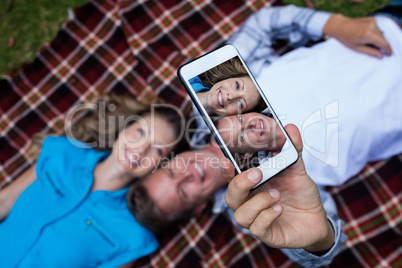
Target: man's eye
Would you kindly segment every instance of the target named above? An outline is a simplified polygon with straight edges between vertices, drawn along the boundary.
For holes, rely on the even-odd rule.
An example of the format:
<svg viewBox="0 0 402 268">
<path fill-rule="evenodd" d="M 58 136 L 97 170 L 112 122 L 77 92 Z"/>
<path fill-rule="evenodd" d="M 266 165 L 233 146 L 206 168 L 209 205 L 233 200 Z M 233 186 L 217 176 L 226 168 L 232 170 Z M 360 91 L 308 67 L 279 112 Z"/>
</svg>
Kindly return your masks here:
<svg viewBox="0 0 402 268">
<path fill-rule="evenodd" d="M 139 134 L 143 136 L 144 135 L 144 131 L 142 129 L 138 129 L 138 132 L 141 133 Z"/>
<path fill-rule="evenodd" d="M 240 135 L 240 141 L 243 142 L 244 140 L 244 135 L 242 132 Z"/>
<path fill-rule="evenodd" d="M 242 122 L 242 116 L 239 116 L 238 119 L 241 124 Z"/>
<path fill-rule="evenodd" d="M 239 83 L 236 81 L 236 89 L 239 89 L 240 87 Z"/>
</svg>

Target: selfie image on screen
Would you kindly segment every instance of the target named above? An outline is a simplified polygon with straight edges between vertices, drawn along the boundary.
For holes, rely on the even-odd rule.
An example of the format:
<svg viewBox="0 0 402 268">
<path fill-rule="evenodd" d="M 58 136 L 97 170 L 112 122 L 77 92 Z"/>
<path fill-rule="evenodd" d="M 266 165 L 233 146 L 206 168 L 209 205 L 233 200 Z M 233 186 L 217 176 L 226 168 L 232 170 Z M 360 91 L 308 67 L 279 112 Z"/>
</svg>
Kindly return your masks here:
<svg viewBox="0 0 402 268">
<path fill-rule="evenodd" d="M 286 140 L 285 136 L 251 78 L 238 57 L 235 57 L 190 79 L 189 83 L 217 129 L 219 134 L 242 171 L 259 165 L 263 159 L 271 157 L 279 153 L 284 147 Z"/>
</svg>

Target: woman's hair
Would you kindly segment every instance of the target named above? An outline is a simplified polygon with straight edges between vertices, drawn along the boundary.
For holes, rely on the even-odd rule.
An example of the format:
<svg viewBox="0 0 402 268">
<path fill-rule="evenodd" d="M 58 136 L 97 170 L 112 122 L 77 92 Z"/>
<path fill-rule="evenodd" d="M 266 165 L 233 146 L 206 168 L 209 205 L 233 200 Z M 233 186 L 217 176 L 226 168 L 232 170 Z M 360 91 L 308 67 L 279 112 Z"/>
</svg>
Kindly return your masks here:
<svg viewBox="0 0 402 268">
<path fill-rule="evenodd" d="M 126 94 L 119 95 L 112 92 L 99 95 L 99 96 L 92 105 L 91 109 L 82 109 L 82 112 L 78 111 L 72 123 L 65 126 L 63 134 L 88 144 L 97 151 L 111 151 L 114 143 L 120 131 L 133 123 L 143 116 L 151 113 L 151 106 L 138 101 L 130 95 Z M 175 132 L 175 136 L 179 137 L 181 131 L 185 125 L 184 118 L 180 116 L 176 110 L 164 105 L 156 105 L 152 110 L 154 115 L 160 116 L 170 124 Z M 39 155 L 44 138 L 49 134 L 35 134 L 32 140 L 32 145 L 28 153 L 32 158 L 36 159 Z M 177 144 L 186 147 L 182 138 Z M 157 101 L 156 104 L 162 104 L 162 101 Z M 177 148 L 181 150 L 186 148 Z"/>
<path fill-rule="evenodd" d="M 250 77 L 239 58 L 235 57 L 203 73 L 199 75 L 199 77 L 205 87 L 210 88 L 217 83 L 224 80 L 231 78 L 243 77 L 245 76 Z M 257 105 L 247 112 L 257 112 L 259 113 L 268 107 L 267 106 L 264 100 L 260 97 L 258 101 Z"/>
<path fill-rule="evenodd" d="M 172 215 L 164 215 L 157 207 L 152 199 L 149 195 L 143 183 L 146 178 L 142 178 L 142 179 L 132 184 L 127 195 L 128 208 L 138 222 L 145 227 L 156 233 L 160 233 L 168 231 L 174 227 L 181 222 L 190 218 L 192 215 L 193 210 L 186 210 L 176 214 Z"/>
<path fill-rule="evenodd" d="M 230 78 L 239 77 L 249 76 L 246 70 L 243 66 L 242 63 L 238 57 L 235 57 L 199 75 L 200 80 L 201 79 L 204 86 L 210 88 L 215 84 L 219 82 Z"/>
<path fill-rule="evenodd" d="M 260 97 L 256 106 L 252 109 L 247 112 L 255 112 L 260 113 L 266 109 L 268 107 L 262 97 Z"/>
</svg>

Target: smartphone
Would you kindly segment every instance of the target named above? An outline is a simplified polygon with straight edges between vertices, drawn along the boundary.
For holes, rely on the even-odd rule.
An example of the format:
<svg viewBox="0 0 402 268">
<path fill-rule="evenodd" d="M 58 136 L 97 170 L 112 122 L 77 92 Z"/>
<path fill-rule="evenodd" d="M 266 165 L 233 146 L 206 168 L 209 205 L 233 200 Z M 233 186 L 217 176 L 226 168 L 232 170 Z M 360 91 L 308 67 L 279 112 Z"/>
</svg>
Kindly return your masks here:
<svg viewBox="0 0 402 268">
<path fill-rule="evenodd" d="M 269 92 L 265 89 L 261 89 L 236 48 L 232 45 L 226 45 L 199 57 L 179 67 L 178 76 L 185 87 L 193 102 L 224 154 L 233 163 L 237 174 L 253 167 L 259 168 L 263 175 L 263 180 L 253 188 L 255 189 L 297 161 L 298 154 L 295 148 L 269 102 Z"/>
</svg>

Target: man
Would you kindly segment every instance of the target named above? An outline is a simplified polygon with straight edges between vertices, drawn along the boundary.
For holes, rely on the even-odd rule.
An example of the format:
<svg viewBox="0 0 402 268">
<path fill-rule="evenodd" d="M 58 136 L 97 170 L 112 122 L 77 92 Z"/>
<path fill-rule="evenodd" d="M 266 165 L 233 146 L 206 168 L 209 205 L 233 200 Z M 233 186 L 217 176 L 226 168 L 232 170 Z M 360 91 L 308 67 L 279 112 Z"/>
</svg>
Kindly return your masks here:
<svg viewBox="0 0 402 268">
<path fill-rule="evenodd" d="M 284 250 L 287 255 L 304 266 L 319 266 L 330 263 L 331 259 L 320 258 L 316 255 L 335 256 L 341 241 L 345 241 L 346 237 L 341 231 L 342 221 L 332 221 L 334 216 L 325 217 L 326 213 L 319 196 L 318 189 L 306 172 L 302 158 L 302 141 L 297 128 L 293 125 L 287 125 L 286 130 L 300 155 L 297 162 L 273 179 L 261 186 L 258 194 L 250 195 L 252 187 L 261 181 L 263 175 L 259 169 L 253 168 L 234 177 L 234 167 L 226 161 L 222 163 L 223 174 L 230 182 L 225 198 L 228 205 L 235 211 L 234 216 L 236 222 L 245 228 L 267 245 L 272 247 L 293 248 L 299 248 L 299 250 Z M 306 251 L 300 250 L 302 248 Z"/>
<path fill-rule="evenodd" d="M 283 124 L 293 123 L 300 129 L 304 144 L 303 158 L 309 175 L 320 185 L 339 185 L 360 171 L 368 162 L 388 158 L 402 151 L 402 125 L 396 122 L 402 122 L 402 75 L 402 50 L 402 32 L 400 28 L 402 20 L 399 16 L 399 25 L 389 18 L 393 13 L 387 8 L 380 9 L 388 12 L 385 16 L 351 19 L 340 15 L 289 6 L 263 9 L 251 16 L 229 42 L 235 45 L 253 73 L 257 81 Z M 301 46 L 308 41 L 321 38 L 323 33 L 335 37 L 309 48 L 300 47 L 280 57 L 272 47 L 278 39 L 289 39 L 294 46 Z M 200 121 L 199 128 L 207 128 Z"/>
<path fill-rule="evenodd" d="M 385 16 L 378 16 L 359 19 L 351 19 L 338 15 L 287 6 L 278 8 L 263 9 L 252 15 L 229 42 L 235 45 L 251 70 L 270 103 L 283 124 L 293 123 L 300 129 L 304 145 L 303 157 L 308 174 L 320 185 L 339 185 L 360 171 L 368 162 L 388 158 L 402 151 L 402 87 L 402 32 L 397 23 Z M 296 47 L 321 37 L 323 33 L 338 38 L 343 44 L 333 37 L 310 48 L 299 48 L 279 57 L 271 47 L 278 39 L 289 39 Z M 369 23 L 367 28 L 359 27 L 365 23 Z M 402 25 L 400 16 L 398 24 Z M 386 8 L 381 10 L 390 11 Z"/>
<path fill-rule="evenodd" d="M 242 154 L 268 150 L 272 152 L 280 152 L 286 141 L 286 138 L 279 126 L 273 118 L 259 113 L 244 113 L 246 114 L 232 115 L 224 117 L 215 124 L 220 135 L 230 151 L 233 152 Z"/>
<path fill-rule="evenodd" d="M 250 229 L 251 233 L 271 247 L 290 248 L 295 250 L 283 249 L 284 253 L 294 260 L 305 266 L 316 266 L 329 264 L 347 237 L 342 232 L 343 222 L 331 213 L 326 213 L 317 187 L 306 173 L 301 156 L 302 144 L 300 136 L 295 126 L 287 126 L 286 128 L 299 153 L 299 161 L 280 175 L 265 184 L 258 194 L 247 201 L 250 189 L 261 180 L 261 173 L 256 169 L 251 169 L 236 176 L 229 185 L 227 196 L 228 205 L 235 211 L 234 217 L 241 226 Z M 136 206 L 128 206 L 139 222 L 155 231 L 163 231 L 162 227 L 166 227 L 185 216 L 196 214 L 203 210 L 213 194 L 228 184 L 224 177 L 229 179 L 233 177 L 234 169 L 227 161 L 216 143 L 212 141 L 207 147 L 196 151 L 188 151 L 180 154 L 155 172 L 149 175 L 142 183 L 138 183 L 129 190 L 128 201 Z M 145 190 L 148 194 L 142 200 L 149 200 L 151 204 L 145 202 L 138 198 Z M 255 224 L 260 218 L 267 219 L 261 224 Z M 216 196 L 216 201 L 220 201 L 221 190 Z M 272 221 L 272 229 L 268 228 Z M 250 180 L 245 182 L 247 175 Z M 252 210 L 252 215 L 246 215 Z M 263 214 L 273 214 L 268 217 Z"/>
<path fill-rule="evenodd" d="M 391 107 L 381 102 L 384 111 L 392 117 L 389 121 L 400 122 L 401 84 L 391 73 L 401 73 L 401 52 L 395 50 L 391 58 L 382 54 L 391 55 L 391 47 L 399 48 L 400 31 L 394 22 L 380 18 L 378 20 L 387 38 L 392 39 L 390 45 L 376 26 L 374 18 L 349 19 L 337 14 L 333 15 L 290 6 L 278 8 L 264 9 L 252 16 L 232 39 L 232 43 L 237 47 L 254 73 L 261 87 L 265 90 L 277 87 L 264 79 L 269 78 L 277 83 L 280 78 L 287 81 L 293 81 L 286 72 L 290 69 L 295 77 L 302 71 L 301 79 L 306 77 L 306 70 L 313 72 L 326 66 L 328 54 L 335 63 L 339 55 L 334 52 L 341 53 L 340 69 L 350 73 L 360 70 L 355 66 L 344 68 L 349 59 L 357 58 L 357 62 L 368 71 L 385 68 L 392 75 L 376 78 L 386 83 L 387 91 L 395 85 L 396 89 Z M 292 232 L 290 228 L 280 229 L 280 222 L 293 219 L 298 223 L 294 230 L 305 227 L 309 230 L 311 226 L 301 224 L 301 219 L 293 218 L 289 213 L 300 200 L 312 203 L 299 203 L 305 208 L 313 204 L 320 208 L 315 215 L 325 214 L 321 207 L 316 189 L 306 175 L 301 160 L 295 167 L 291 168 L 266 184 L 268 189 L 277 189 L 271 197 L 264 192 L 247 201 L 248 190 L 260 180 L 258 173 L 253 183 L 246 181 L 248 171 L 238 175 L 229 186 L 227 200 L 230 207 L 236 210 L 236 219 L 241 226 L 248 228 L 259 238 L 270 246 L 303 248 L 313 252 L 325 250 L 319 254 L 313 255 L 300 249 L 294 250 L 284 250 L 290 257 L 305 266 L 323 265 L 329 262 L 345 238 L 341 234 L 341 220 L 331 221 L 332 213 L 327 213 L 335 232 L 335 244 L 327 253 L 329 240 L 327 235 L 321 235 L 312 239 L 309 232 Z M 361 72 L 353 81 L 342 89 L 339 121 L 345 120 L 345 129 L 350 131 L 342 134 L 339 138 L 339 143 L 345 143 L 344 149 L 356 143 L 350 150 L 342 151 L 334 156 L 343 162 L 338 170 L 326 172 L 328 159 L 323 159 L 324 164 L 320 165 L 314 157 L 308 156 L 308 174 L 313 173 L 313 179 L 323 184 L 336 184 L 340 183 L 359 170 L 369 159 L 383 158 L 401 151 L 402 147 L 400 124 L 395 123 L 383 125 L 382 110 L 371 110 L 372 107 L 378 108 L 366 97 L 362 102 L 369 105 L 362 110 L 372 112 L 371 118 L 380 128 L 367 124 L 360 124 L 363 119 L 367 120 L 365 113 L 359 114 L 363 104 L 353 105 L 358 98 L 352 90 L 363 82 Z M 188 175 L 182 168 L 165 167 L 148 177 L 141 192 L 149 194 L 155 203 L 143 207 L 161 211 L 160 216 L 168 222 L 201 210 L 210 195 L 225 182 L 217 175 L 220 168 L 203 169 L 189 156 L 183 160 L 190 160 Z M 333 102 L 333 98 L 318 98 L 326 95 L 325 84 L 307 85 L 315 90 L 304 89 L 298 92 L 304 80 L 297 80 L 296 85 L 276 91 L 265 91 L 269 100 L 273 99 L 274 107 L 278 115 L 291 108 L 297 108 L 293 114 L 303 113 L 294 121 L 301 126 L 302 134 L 306 134 L 303 124 L 317 104 L 319 108 L 325 108 L 326 118 L 335 118 Z M 329 34 L 343 41 L 347 46 L 368 54 L 373 58 L 355 54 L 331 40 L 325 45 L 315 46 L 312 50 L 300 49 L 282 57 L 284 62 L 275 53 L 271 46 L 274 40 L 273 33 L 280 38 L 290 38 L 296 45 L 303 45 L 307 40 L 320 38 L 323 33 Z M 215 212 L 224 211 L 226 207 L 221 190 L 215 194 Z M 294 192 L 294 189 L 282 188 L 294 182 L 295 173 L 301 182 L 299 186 L 309 191 Z M 371 150 L 388 134 L 392 134 L 375 155 Z M 289 134 L 297 145 L 300 154 L 301 144 L 294 130 L 287 128 Z M 202 143 L 206 136 L 205 132 L 194 136 L 195 144 Z M 329 227 L 321 217 L 320 224 L 324 233 L 328 234 Z M 370 93 L 378 99 L 387 94 L 378 90 Z M 335 81 L 327 81 L 331 76 L 323 76 L 326 83 L 342 80 L 342 76 L 334 76 Z M 331 202 L 328 193 L 322 191 L 321 198 Z M 289 58 L 296 63 L 298 58 L 307 60 L 299 64 L 291 65 Z M 223 164 L 226 178 L 230 173 L 230 167 Z M 144 217 L 146 223 L 152 223 L 154 218 Z M 283 71 L 276 79 L 271 70 L 278 72 Z M 205 149 L 202 153 L 213 153 L 214 149 Z M 212 180 L 204 174 L 213 174 L 217 176 Z M 324 56 L 324 63 L 313 60 Z M 348 90 L 355 95 L 346 99 Z M 320 135 L 314 137 L 322 136 L 323 129 L 315 129 Z M 129 198 L 136 197 L 135 191 L 131 191 Z M 301 240 L 300 234 L 306 235 L 308 240 Z M 352 168 L 344 164 L 352 160 Z M 354 131 L 359 131 L 359 136 L 353 136 Z M 283 236 L 276 236 L 283 231 L 287 234 Z M 290 120 L 294 119 L 292 114 L 287 114 Z M 328 136 L 329 141 L 333 146 L 332 137 Z M 333 155 L 333 150 L 328 149 L 329 155 Z M 350 113 L 348 107 L 356 107 Z M 362 137 L 360 133 L 366 133 L 368 137 Z M 307 193 L 310 198 L 301 198 Z M 275 205 L 281 196 L 279 205 Z M 361 65 L 362 61 L 370 63 Z M 318 121 L 313 117 L 312 123 Z M 344 107 L 343 100 L 348 104 Z M 372 133 L 367 132 L 367 126 Z M 215 156 L 220 152 L 215 150 Z M 384 58 L 379 60 L 373 57 Z M 303 243 L 298 241 L 310 241 Z"/>
</svg>

